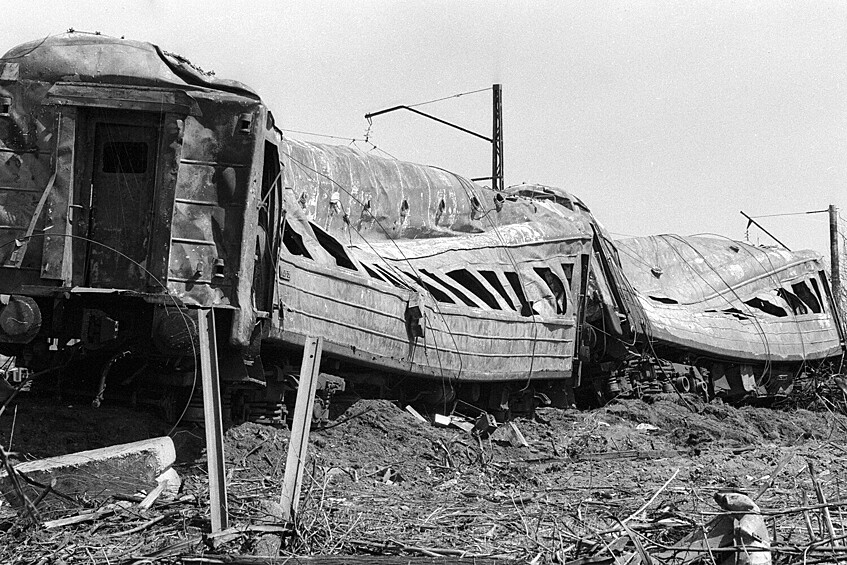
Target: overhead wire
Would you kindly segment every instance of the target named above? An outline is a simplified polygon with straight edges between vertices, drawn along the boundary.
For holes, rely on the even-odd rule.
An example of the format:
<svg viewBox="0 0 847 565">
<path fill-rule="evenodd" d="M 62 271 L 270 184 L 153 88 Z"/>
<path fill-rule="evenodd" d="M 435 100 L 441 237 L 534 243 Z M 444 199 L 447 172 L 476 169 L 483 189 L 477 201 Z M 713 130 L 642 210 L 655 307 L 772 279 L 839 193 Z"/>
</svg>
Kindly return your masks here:
<svg viewBox="0 0 847 565">
<path fill-rule="evenodd" d="M 342 136 L 312 132 L 301 130 L 286 128 L 280 128 L 280 131 L 331 139 L 348 141 L 350 145 L 354 145 L 356 143 L 365 143 L 371 146 L 368 152 L 375 150 L 380 152 L 393 159 L 398 160 L 395 156 L 386 151 L 375 144 L 369 139 L 369 135 L 366 135 L 365 138 L 360 138 L 353 136 Z"/>
<path fill-rule="evenodd" d="M 450 99 L 458 98 L 463 96 L 492 90 L 493 89 L 490 87 L 464 92 L 443 97 L 426 101 L 408 105 L 405 106 L 409 107 L 417 107 L 434 103 Z"/>
</svg>

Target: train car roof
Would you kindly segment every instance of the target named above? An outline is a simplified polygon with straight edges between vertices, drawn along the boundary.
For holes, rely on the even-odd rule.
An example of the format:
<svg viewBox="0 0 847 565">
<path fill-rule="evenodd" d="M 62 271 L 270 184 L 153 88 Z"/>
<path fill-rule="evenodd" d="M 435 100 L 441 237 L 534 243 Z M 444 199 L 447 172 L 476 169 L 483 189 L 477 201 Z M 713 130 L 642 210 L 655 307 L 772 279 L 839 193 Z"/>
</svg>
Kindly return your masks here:
<svg viewBox="0 0 847 565">
<path fill-rule="evenodd" d="M 218 90 L 258 99 L 258 95 L 248 86 L 236 81 L 218 78 L 198 68 L 182 57 L 165 51 L 151 43 L 82 32 L 71 31 L 63 34 L 49 36 L 14 47 L 0 59 L 4 77 L 52 83 L 59 82 L 75 82 L 106 83 L 141 86 L 169 87 Z"/>
<path fill-rule="evenodd" d="M 672 299 L 681 304 L 695 303 L 720 291 L 735 288 L 754 280 L 763 279 L 770 284 L 778 284 L 779 273 L 792 266 L 808 263 L 816 264 L 815 269 L 821 269 L 820 255 L 813 251 L 788 251 L 783 249 L 756 247 L 742 242 L 711 236 L 682 236 L 665 234 L 661 235 L 615 240 L 614 244 L 620 252 L 621 263 L 626 276 L 635 288 L 644 295 Z"/>
</svg>

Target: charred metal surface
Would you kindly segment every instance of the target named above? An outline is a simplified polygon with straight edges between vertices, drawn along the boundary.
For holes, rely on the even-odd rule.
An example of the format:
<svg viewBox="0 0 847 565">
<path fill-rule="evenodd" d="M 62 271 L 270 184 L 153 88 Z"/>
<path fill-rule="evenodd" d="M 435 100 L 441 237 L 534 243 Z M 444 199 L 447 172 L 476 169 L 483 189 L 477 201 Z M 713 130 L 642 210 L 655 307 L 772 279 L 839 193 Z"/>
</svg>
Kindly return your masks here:
<svg viewBox="0 0 847 565">
<path fill-rule="evenodd" d="M 11 293 L 26 287 L 33 296 L 63 296 L 67 289 L 100 288 L 140 297 L 146 302 L 240 307 L 248 324 L 236 327 L 230 341 L 243 344 L 252 332 L 251 276 L 238 280 L 243 265 L 241 243 L 255 238 L 255 186 L 261 176 L 265 110 L 255 93 L 240 83 L 217 79 L 150 44 L 81 33 L 70 33 L 19 46 L 0 58 L 0 292 Z M 92 291 L 86 300 L 95 304 L 106 295 Z"/>
<path fill-rule="evenodd" d="M 780 249 L 755 247 L 731 240 L 699 236 L 686 237 L 664 235 L 616 241 L 625 275 L 637 291 L 638 300 L 650 322 L 652 338 L 725 358 L 779 361 L 802 361 L 836 355 L 840 352 L 839 334 L 822 264 L 818 255 L 812 252 L 791 252 Z"/>
<path fill-rule="evenodd" d="M 414 374 L 475 380 L 507 380 L 517 378 L 564 378 L 570 376 L 575 338 L 575 299 L 562 265 L 573 265 L 590 250 L 590 232 L 583 223 L 562 223 L 559 231 L 540 225 L 504 226 L 495 232 L 449 237 L 428 241 L 404 240 L 349 247 L 347 257 L 328 253 L 314 234 L 315 225 L 307 222 L 292 194 L 287 200 L 288 228 L 297 232 L 305 253 L 284 249 L 279 274 L 280 296 L 284 309 L 280 331 L 274 334 L 283 339 L 318 329 L 329 343 L 337 344 L 337 353 L 369 364 Z M 406 310 L 412 302 L 420 307 L 421 338 L 408 332 Z M 558 308 L 556 296 L 538 271 L 547 268 L 562 282 Z"/>
</svg>

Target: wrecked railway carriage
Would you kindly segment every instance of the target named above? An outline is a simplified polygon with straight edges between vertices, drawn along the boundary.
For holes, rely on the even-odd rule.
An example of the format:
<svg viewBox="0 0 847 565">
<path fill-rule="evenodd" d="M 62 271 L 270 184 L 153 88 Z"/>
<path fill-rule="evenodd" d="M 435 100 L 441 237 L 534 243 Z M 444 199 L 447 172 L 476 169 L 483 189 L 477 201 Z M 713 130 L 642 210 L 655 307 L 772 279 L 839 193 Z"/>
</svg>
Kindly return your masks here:
<svg viewBox="0 0 847 565">
<path fill-rule="evenodd" d="M 193 389 L 197 307 L 215 310 L 222 378 L 231 418 L 282 418 L 288 372 L 298 364 L 305 335 L 324 336 L 325 401 L 334 389 L 444 405 L 458 399 L 488 410 L 526 409 L 541 399 L 570 404 L 575 389 L 590 399 L 670 385 L 738 396 L 784 394 L 806 362 L 841 354 L 843 341 L 828 284 L 817 255 L 758 249 L 735 241 L 664 236 L 612 242 L 582 202 L 561 190 L 525 184 L 497 193 L 441 169 L 379 158 L 350 148 L 312 144 L 284 138 L 262 100 L 243 84 L 215 78 L 148 43 L 70 32 L 19 46 L 0 59 L 0 294 L 0 350 L 35 371 L 82 366 L 99 378 L 89 386 L 97 401 L 120 384 L 155 396 Z"/>
</svg>

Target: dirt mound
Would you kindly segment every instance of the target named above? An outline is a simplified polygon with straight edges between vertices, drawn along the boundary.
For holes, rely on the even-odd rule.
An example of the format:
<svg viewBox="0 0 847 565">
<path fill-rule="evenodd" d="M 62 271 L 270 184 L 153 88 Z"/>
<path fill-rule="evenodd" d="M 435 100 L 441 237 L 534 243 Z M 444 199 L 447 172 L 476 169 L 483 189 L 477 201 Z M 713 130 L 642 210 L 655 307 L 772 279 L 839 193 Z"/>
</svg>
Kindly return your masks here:
<svg viewBox="0 0 847 565">
<path fill-rule="evenodd" d="M 312 434 L 310 447 L 318 464 L 326 468 L 338 468 L 344 470 L 344 480 L 359 480 L 365 477 L 372 477 L 376 480 L 394 482 L 427 480 L 430 475 L 426 467 L 441 464 L 439 442 L 448 442 L 458 432 L 435 428 L 431 425 L 420 421 L 393 403 L 383 400 L 361 400 L 350 407 L 332 427 L 316 431 Z"/>
<path fill-rule="evenodd" d="M 311 428 L 309 452 L 310 464 L 320 469 L 320 474 L 337 476 L 341 480 L 357 480 L 372 477 L 376 480 L 396 482 L 428 476 L 426 470 L 427 464 L 437 464 L 439 460 L 437 453 L 439 442 L 450 442 L 450 436 L 457 434 L 422 422 L 389 401 L 381 400 L 362 400 L 355 403 L 335 421 L 325 428 Z M 225 434 L 225 454 L 229 465 L 236 465 L 238 470 L 252 477 L 267 477 L 277 479 L 283 474 L 288 445 L 289 431 L 255 423 L 245 423 L 229 429 Z"/>
<path fill-rule="evenodd" d="M 249 471 L 249 475 L 257 478 L 278 476 L 284 468 L 290 434 L 288 430 L 265 425 L 248 422 L 229 429 L 224 434 L 224 451 L 228 465 L 234 465 L 236 469 Z"/>
<path fill-rule="evenodd" d="M 801 409 L 787 411 L 764 407 L 745 406 L 738 408 L 718 402 L 706 403 L 694 401 L 690 406 L 683 404 L 677 397 L 667 397 L 649 403 L 639 400 L 621 400 L 605 408 L 601 413 L 634 423 L 645 423 L 657 427 L 655 434 L 664 438 L 677 447 L 687 447 L 714 441 L 722 443 L 725 447 L 764 444 L 792 445 L 805 438 L 826 439 L 847 438 L 847 418 L 841 415 L 809 411 Z"/>
</svg>

